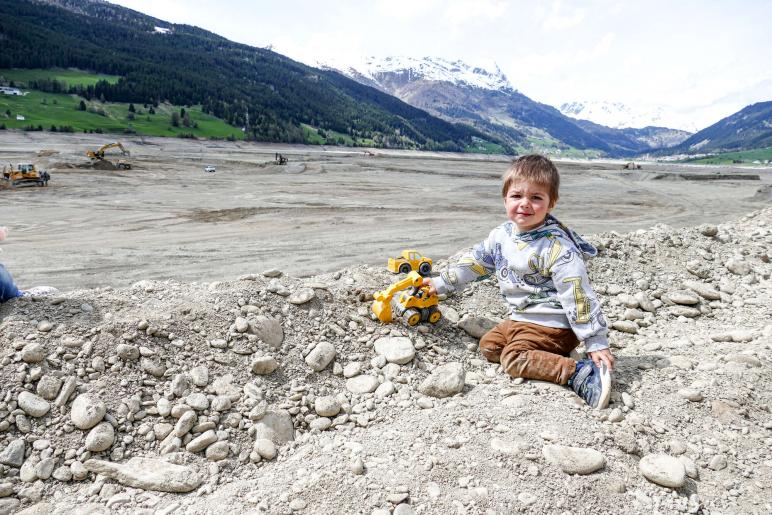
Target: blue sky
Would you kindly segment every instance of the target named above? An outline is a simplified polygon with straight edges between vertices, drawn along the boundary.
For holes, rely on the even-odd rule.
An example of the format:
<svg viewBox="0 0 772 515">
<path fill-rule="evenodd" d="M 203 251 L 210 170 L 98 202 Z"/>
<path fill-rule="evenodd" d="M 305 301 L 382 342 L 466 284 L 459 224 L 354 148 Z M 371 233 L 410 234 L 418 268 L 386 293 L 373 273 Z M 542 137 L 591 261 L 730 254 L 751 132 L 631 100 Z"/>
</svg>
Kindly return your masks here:
<svg viewBox="0 0 772 515">
<path fill-rule="evenodd" d="M 574 100 L 600 100 L 622 102 L 632 107 L 663 106 L 695 119 L 696 124 L 706 126 L 754 102 L 772 99 L 772 0 L 705 1 L 679 0 L 624 1 L 618 0 L 564 1 L 556 0 L 507 1 L 499 0 L 336 0 L 328 2 L 305 0 L 263 1 L 231 0 L 109 0 L 166 21 L 196 25 L 235 41 L 261 47 L 271 45 L 275 51 L 309 64 L 328 61 L 358 63 L 365 56 L 438 56 L 484 66 L 497 63 L 514 87 L 535 100 L 555 105 Z"/>
</svg>

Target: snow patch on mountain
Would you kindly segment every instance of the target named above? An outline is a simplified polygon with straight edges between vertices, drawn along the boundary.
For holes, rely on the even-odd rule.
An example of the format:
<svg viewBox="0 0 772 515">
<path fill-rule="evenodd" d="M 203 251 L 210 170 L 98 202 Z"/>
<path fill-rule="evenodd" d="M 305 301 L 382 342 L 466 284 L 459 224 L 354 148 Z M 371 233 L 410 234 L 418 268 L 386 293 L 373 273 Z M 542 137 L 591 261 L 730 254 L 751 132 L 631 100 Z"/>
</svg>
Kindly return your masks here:
<svg viewBox="0 0 772 515">
<path fill-rule="evenodd" d="M 674 109 L 669 109 L 663 106 L 647 106 L 634 108 L 620 102 L 600 101 L 575 101 L 561 104 L 558 109 L 565 115 L 575 119 L 586 120 L 612 128 L 643 128 L 649 126 L 664 127 L 695 132 L 699 129 L 693 118 Z"/>
<path fill-rule="evenodd" d="M 495 62 L 487 66 L 472 66 L 460 60 L 451 61 L 443 58 L 431 57 L 417 58 L 401 56 L 380 57 L 368 57 L 357 63 L 351 63 L 319 62 L 318 67 L 335 69 L 352 78 L 363 77 L 377 83 L 383 75 L 392 73 L 409 74 L 410 80 L 420 80 L 448 82 L 457 85 L 462 85 L 491 90 L 514 90 L 507 78 Z"/>
</svg>

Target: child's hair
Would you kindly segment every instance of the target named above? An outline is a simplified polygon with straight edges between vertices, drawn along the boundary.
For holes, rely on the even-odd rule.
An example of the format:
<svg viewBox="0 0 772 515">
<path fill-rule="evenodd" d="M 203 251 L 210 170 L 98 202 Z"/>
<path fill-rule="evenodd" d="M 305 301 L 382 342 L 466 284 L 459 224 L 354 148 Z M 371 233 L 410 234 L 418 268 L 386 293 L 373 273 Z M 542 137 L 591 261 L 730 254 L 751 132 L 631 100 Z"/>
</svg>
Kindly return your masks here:
<svg viewBox="0 0 772 515">
<path fill-rule="evenodd" d="M 541 185 L 547 187 L 552 205 L 558 200 L 560 180 L 558 170 L 550 159 L 541 155 L 535 154 L 531 154 L 522 156 L 513 161 L 503 176 L 502 196 L 506 196 L 512 184 L 516 182 L 525 181 Z"/>
</svg>

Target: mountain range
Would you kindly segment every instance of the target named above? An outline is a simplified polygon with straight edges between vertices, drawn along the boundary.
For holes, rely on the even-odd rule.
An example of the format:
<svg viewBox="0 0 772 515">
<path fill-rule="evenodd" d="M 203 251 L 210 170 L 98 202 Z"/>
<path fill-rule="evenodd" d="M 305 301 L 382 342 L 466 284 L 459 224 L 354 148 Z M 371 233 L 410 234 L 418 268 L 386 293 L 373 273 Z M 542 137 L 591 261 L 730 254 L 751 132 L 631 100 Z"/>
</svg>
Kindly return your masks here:
<svg viewBox="0 0 772 515">
<path fill-rule="evenodd" d="M 466 123 L 482 131 L 498 136 L 517 148 L 525 150 L 559 151 L 571 148 L 614 156 L 629 156 L 680 143 L 691 133 L 660 127 L 647 127 L 643 129 L 619 129 L 570 118 L 553 107 L 533 100 L 516 90 L 497 66 L 490 70 L 471 66 L 461 61 L 432 58 L 387 57 L 382 59 L 370 58 L 355 66 L 320 64 L 323 69 L 335 69 L 359 82 L 395 96 L 410 104 L 450 121 Z"/>
</svg>

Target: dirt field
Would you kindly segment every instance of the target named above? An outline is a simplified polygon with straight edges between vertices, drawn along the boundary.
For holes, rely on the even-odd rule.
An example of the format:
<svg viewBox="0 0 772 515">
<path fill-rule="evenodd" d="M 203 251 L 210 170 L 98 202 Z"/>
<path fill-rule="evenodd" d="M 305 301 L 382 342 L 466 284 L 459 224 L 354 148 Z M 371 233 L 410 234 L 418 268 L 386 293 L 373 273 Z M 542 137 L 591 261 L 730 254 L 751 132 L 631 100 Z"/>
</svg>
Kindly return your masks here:
<svg viewBox="0 0 772 515">
<path fill-rule="evenodd" d="M 146 138 L 120 138 L 131 154 L 132 171 L 87 170 L 85 152 L 111 141 L 111 136 L 0 132 L 0 163 L 32 161 L 52 174 L 50 187 L 0 190 L 0 224 L 11 229 L 0 259 L 13 273 L 21 287 L 49 284 L 65 290 L 108 285 L 123 286 L 142 279 L 220 280 L 277 267 L 294 276 L 312 275 L 362 263 L 376 265 L 411 246 L 440 259 L 476 242 L 503 219 L 498 180 L 508 161 L 501 157 L 375 151 L 374 157 L 350 149 Z M 562 197 L 555 215 L 581 232 L 628 231 L 663 223 L 675 226 L 720 222 L 768 205 L 772 169 L 706 168 L 644 163 L 642 171 L 622 171 L 620 163 L 561 162 Z M 276 151 L 290 158 L 287 166 L 272 165 Z M 204 165 L 216 165 L 217 173 L 204 173 Z M 748 174 L 757 174 L 760 180 L 747 180 Z"/>
</svg>

